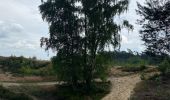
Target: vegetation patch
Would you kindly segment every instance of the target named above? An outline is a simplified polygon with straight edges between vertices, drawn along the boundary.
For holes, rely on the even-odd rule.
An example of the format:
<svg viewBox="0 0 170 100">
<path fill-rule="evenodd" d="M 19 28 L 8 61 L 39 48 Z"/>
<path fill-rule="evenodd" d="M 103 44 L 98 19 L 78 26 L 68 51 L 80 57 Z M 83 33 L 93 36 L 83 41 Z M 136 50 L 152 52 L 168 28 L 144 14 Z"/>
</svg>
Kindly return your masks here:
<svg viewBox="0 0 170 100">
<path fill-rule="evenodd" d="M 133 72 L 137 72 L 145 70 L 147 67 L 148 66 L 142 65 L 137 65 L 139 66 L 129 64 L 124 67 L 122 67 L 122 71 Z"/>
<path fill-rule="evenodd" d="M 87 93 L 84 86 L 86 85 L 82 84 L 79 84 L 78 87 L 73 89 L 74 88 L 70 85 L 62 84 L 64 85 L 42 86 L 24 86 L 14 87 L 10 87 L 11 91 L 20 92 L 28 94 L 34 97 L 38 100 L 101 100 L 104 96 L 110 92 L 110 88 L 111 84 L 108 82 L 101 82 L 99 83 L 93 83 L 93 89 L 91 89 L 91 91 Z M 24 98 L 23 100 L 25 100 Z"/>
<path fill-rule="evenodd" d="M 170 96 L 170 81 L 169 76 L 156 72 L 154 73 L 142 73 L 141 75 L 141 79 L 144 81 L 142 81 L 136 85 L 135 90 L 134 88 L 134 92 L 131 96 L 130 100 L 169 100 Z"/>
<path fill-rule="evenodd" d="M 74 90 L 68 86 L 67 85 L 58 87 L 58 90 L 62 90 L 63 91 L 58 91 L 55 93 L 59 96 L 58 97 L 64 98 L 64 100 L 101 100 L 101 98 L 102 98 L 107 94 L 109 93 L 110 89 L 110 84 L 108 83 L 97 83 L 93 84 L 93 89 L 91 89 L 91 91 L 87 93 L 85 91 L 85 87 L 81 86 L 83 85 L 78 86 L 80 87 Z"/>
<path fill-rule="evenodd" d="M 9 90 L 1 86 L 0 87 L 0 99 L 11 100 L 33 100 L 33 99 L 24 93 L 16 93 Z"/>
<path fill-rule="evenodd" d="M 159 72 L 160 71 L 162 75 L 166 76 L 170 76 L 170 59 L 167 58 L 165 59 L 164 60 L 158 67 Z"/>
</svg>

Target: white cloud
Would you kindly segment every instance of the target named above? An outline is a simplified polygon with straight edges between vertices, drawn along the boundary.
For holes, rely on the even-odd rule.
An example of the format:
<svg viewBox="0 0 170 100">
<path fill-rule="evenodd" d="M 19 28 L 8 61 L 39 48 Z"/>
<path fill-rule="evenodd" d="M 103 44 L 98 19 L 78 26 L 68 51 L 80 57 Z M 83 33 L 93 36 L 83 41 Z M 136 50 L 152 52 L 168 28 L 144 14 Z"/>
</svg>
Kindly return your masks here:
<svg viewBox="0 0 170 100">
<path fill-rule="evenodd" d="M 121 46 L 121 50 L 125 50 L 130 49 L 134 51 L 142 52 L 145 48 L 143 45 L 143 41 L 142 43 L 140 36 L 139 31 L 141 27 L 137 24 L 137 19 L 138 19 L 141 17 L 136 14 L 137 4 L 136 2 L 144 3 L 145 0 L 132 0 L 130 1 L 129 10 L 127 12 L 117 19 L 118 20 L 126 19 L 127 20 L 134 26 L 134 30 L 133 31 L 129 31 L 129 33 L 127 30 L 123 29 L 121 33 L 122 39 Z"/>
<path fill-rule="evenodd" d="M 36 56 L 39 58 L 43 59 L 47 59 L 50 57 L 48 57 L 46 52 L 44 52 L 44 49 L 40 48 L 40 38 L 48 35 L 48 27 L 46 23 L 42 21 L 41 16 L 39 13 L 38 7 L 40 3 L 40 0 L 0 0 L 0 45 L 0 55 L 7 56 L 14 54 L 18 56 L 22 55 L 29 56 Z"/>
<path fill-rule="evenodd" d="M 20 35 L 21 31 L 22 33 L 24 29 L 22 25 L 15 23 L 6 22 L 0 21 L 0 39 L 9 38 L 10 37 L 14 37 L 16 35 Z"/>
<path fill-rule="evenodd" d="M 19 48 L 25 49 L 29 49 L 34 50 L 39 49 L 39 45 L 36 44 L 36 42 L 25 40 L 18 40 L 20 41 L 16 41 L 15 43 L 9 45 L 10 48 L 17 49 L 21 49 Z"/>
</svg>

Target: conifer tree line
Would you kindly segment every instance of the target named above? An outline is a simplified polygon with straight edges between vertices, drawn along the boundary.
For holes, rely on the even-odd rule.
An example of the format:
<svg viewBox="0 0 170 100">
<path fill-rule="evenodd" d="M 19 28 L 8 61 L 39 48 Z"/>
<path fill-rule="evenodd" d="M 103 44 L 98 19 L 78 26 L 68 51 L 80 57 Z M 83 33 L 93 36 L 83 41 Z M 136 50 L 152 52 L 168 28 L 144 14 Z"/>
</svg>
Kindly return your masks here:
<svg viewBox="0 0 170 100">
<path fill-rule="evenodd" d="M 48 23 L 49 27 L 49 38 L 44 38 L 46 37 L 41 38 L 41 46 L 45 46 L 46 51 L 47 50 L 51 49 L 56 52 L 56 57 L 53 57 L 52 62 L 57 74 L 59 80 L 67 82 L 75 86 L 80 82 L 84 82 L 89 90 L 91 86 L 94 79 L 97 78 L 104 80 L 107 73 L 108 67 L 106 66 L 107 60 L 99 54 L 104 51 L 106 47 L 113 46 L 115 50 L 120 47 L 120 43 L 121 39 L 120 34 L 121 29 L 124 28 L 133 29 L 133 27 L 127 20 L 123 20 L 120 24 L 115 22 L 115 17 L 120 15 L 124 13 L 128 10 L 129 0 L 48 0 L 44 1 L 42 0 L 42 4 L 39 6 L 42 17 Z"/>
</svg>

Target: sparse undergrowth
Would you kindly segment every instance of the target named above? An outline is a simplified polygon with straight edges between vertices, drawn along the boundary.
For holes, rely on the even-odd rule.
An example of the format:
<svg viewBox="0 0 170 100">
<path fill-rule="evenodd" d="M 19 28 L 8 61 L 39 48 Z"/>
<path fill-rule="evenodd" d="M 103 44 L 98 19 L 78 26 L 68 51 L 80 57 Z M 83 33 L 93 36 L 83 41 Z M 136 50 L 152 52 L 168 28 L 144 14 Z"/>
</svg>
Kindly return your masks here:
<svg viewBox="0 0 170 100">
<path fill-rule="evenodd" d="M 33 99 L 24 93 L 16 93 L 9 90 L 1 86 L 0 87 L 0 100 L 2 99 L 7 100 L 33 100 Z"/>
<path fill-rule="evenodd" d="M 165 58 L 163 62 L 158 66 L 158 70 L 162 73 L 161 74 L 168 76 L 166 75 L 170 76 L 170 59 L 166 58 Z"/>
<path fill-rule="evenodd" d="M 143 81 L 137 84 L 135 90 L 134 88 L 134 92 L 130 99 L 131 100 L 169 100 L 170 96 L 170 81 L 169 77 L 160 75 L 158 74 L 156 74 L 146 80 Z"/>
<path fill-rule="evenodd" d="M 69 85 L 68 87 L 67 85 L 65 86 L 58 87 L 59 90 L 63 90 L 61 91 L 57 91 L 56 94 L 58 94 L 59 97 L 64 98 L 64 100 L 101 100 L 101 98 L 102 98 L 107 94 L 109 93 L 109 89 L 111 89 L 109 87 L 110 83 L 95 83 L 93 88 L 90 92 L 86 93 L 85 92 L 84 88 L 85 87 L 81 86 L 75 90 L 72 90 Z"/>
<path fill-rule="evenodd" d="M 152 67 L 150 71 L 145 71 L 141 74 L 141 78 L 143 81 L 137 84 L 135 90 L 134 88 L 134 92 L 130 99 L 131 100 L 169 100 L 170 96 L 170 64 L 168 60 L 166 59 L 157 67 L 153 68 Z"/>
<path fill-rule="evenodd" d="M 129 64 L 125 65 L 123 68 L 122 66 L 122 71 L 133 72 L 137 72 L 145 70 L 147 67 L 146 65 L 136 65 Z"/>
<path fill-rule="evenodd" d="M 14 87 L 10 87 L 11 92 L 12 91 L 25 93 L 30 95 L 34 97 L 38 100 L 69 100 L 101 100 L 104 96 L 110 92 L 110 83 L 108 82 L 105 82 L 101 83 L 94 83 L 92 91 L 91 91 L 87 94 L 84 89 L 83 85 L 81 85 L 77 88 L 74 91 L 71 86 L 67 85 L 48 86 L 24 86 Z M 25 100 L 24 98 L 23 100 Z"/>
</svg>

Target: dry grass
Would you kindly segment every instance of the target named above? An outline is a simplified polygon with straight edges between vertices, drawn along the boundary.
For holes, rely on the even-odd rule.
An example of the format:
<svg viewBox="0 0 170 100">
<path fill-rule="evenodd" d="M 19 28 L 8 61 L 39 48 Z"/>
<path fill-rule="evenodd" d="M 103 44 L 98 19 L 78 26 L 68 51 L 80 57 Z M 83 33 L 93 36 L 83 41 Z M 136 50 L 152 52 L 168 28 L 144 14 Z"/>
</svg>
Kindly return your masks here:
<svg viewBox="0 0 170 100">
<path fill-rule="evenodd" d="M 56 77 L 54 76 L 47 76 L 45 77 L 46 76 L 41 77 L 43 76 L 24 76 L 18 77 L 20 76 L 14 76 L 11 74 L 1 73 L 0 76 L 0 82 L 45 82 L 52 81 L 56 81 Z"/>
<path fill-rule="evenodd" d="M 104 96 L 110 92 L 110 83 L 106 82 L 107 83 L 94 83 L 95 87 L 96 86 L 89 94 L 85 93 L 84 89 L 80 84 L 80 87 L 75 90 L 72 90 L 72 87 L 68 85 L 50 85 L 40 86 L 34 85 L 30 86 L 26 85 L 18 86 L 14 86 L 8 87 L 9 90 L 14 92 L 17 93 L 24 93 L 29 95 L 37 100 L 101 100 Z"/>
<path fill-rule="evenodd" d="M 149 73 L 148 75 L 148 72 L 146 77 L 150 76 L 149 77 L 151 78 L 148 78 L 145 80 L 137 84 L 134 90 L 133 96 L 132 94 L 130 100 L 170 100 L 170 78 L 164 77 L 163 77 L 158 74 L 160 72 L 152 72 L 152 73 Z M 153 74 L 154 73 L 155 73 L 155 75 Z"/>
</svg>

